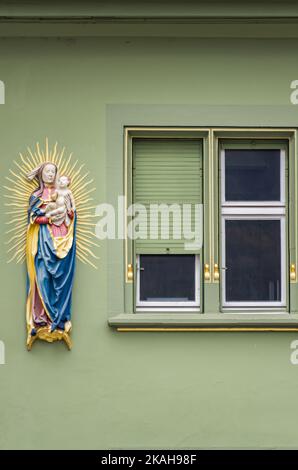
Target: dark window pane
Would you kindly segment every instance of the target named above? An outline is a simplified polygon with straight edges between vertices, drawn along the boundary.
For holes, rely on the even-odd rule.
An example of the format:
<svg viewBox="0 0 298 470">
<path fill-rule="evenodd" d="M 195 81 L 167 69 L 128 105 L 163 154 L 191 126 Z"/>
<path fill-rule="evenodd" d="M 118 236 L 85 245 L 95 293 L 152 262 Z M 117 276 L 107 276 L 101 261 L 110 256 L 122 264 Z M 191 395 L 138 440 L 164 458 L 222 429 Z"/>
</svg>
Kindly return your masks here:
<svg viewBox="0 0 298 470">
<path fill-rule="evenodd" d="M 225 201 L 276 201 L 280 200 L 280 150 L 225 150 Z"/>
<path fill-rule="evenodd" d="M 195 255 L 140 255 L 140 301 L 160 302 L 195 301 Z"/>
<path fill-rule="evenodd" d="M 226 220 L 225 224 L 226 246 L 226 301 L 281 301 L 281 249 L 280 220 Z"/>
</svg>

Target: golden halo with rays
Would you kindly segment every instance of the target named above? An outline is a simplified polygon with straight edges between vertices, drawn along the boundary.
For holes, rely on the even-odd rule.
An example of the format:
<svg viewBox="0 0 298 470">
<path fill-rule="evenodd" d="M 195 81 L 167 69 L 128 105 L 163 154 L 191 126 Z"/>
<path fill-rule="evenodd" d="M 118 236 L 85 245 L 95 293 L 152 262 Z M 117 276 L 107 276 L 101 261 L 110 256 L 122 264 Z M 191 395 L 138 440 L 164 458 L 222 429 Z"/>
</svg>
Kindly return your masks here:
<svg viewBox="0 0 298 470">
<path fill-rule="evenodd" d="M 10 220 L 5 224 L 13 226 L 5 233 L 10 237 L 6 244 L 8 247 L 7 252 L 10 257 L 9 262 L 15 261 L 19 263 L 25 262 L 26 254 L 27 212 L 30 194 L 39 186 L 36 180 L 30 181 L 25 177 L 31 170 L 42 163 L 49 162 L 54 163 L 58 168 L 60 174 L 65 174 L 71 178 L 71 183 L 70 188 L 73 194 L 75 200 L 77 216 L 76 243 L 76 254 L 78 259 L 83 263 L 88 264 L 97 269 L 97 267 L 90 259 L 99 259 L 94 252 L 94 248 L 99 246 L 94 240 L 96 236 L 92 229 L 96 224 L 91 221 L 96 216 L 91 212 L 96 208 L 92 204 L 93 198 L 90 194 L 96 189 L 91 186 L 94 179 L 88 179 L 89 172 L 82 173 L 84 164 L 79 165 L 78 160 L 72 161 L 72 153 L 68 157 L 64 157 L 65 147 L 59 150 L 57 141 L 52 149 L 49 149 L 48 137 L 46 138 L 44 150 L 40 148 L 39 143 L 36 144 L 36 149 L 32 150 L 28 147 L 26 156 L 20 153 L 20 157 L 19 161 L 14 160 L 14 168 L 9 170 L 10 176 L 5 177 L 9 182 L 11 186 L 5 185 L 4 187 L 8 193 L 4 195 L 6 199 L 5 205 L 7 209 L 6 213 Z"/>
</svg>

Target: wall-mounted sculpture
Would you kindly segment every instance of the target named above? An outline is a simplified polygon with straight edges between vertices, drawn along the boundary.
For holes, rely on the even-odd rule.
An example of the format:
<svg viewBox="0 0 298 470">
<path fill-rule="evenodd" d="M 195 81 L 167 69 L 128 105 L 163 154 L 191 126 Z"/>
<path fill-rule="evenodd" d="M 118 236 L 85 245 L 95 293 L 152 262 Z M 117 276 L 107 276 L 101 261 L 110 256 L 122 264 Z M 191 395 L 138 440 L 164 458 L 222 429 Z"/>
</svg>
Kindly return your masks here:
<svg viewBox="0 0 298 470">
<path fill-rule="evenodd" d="M 90 212 L 95 208 L 89 205 L 92 201 L 90 185 L 93 181 L 87 179 L 89 173 L 81 174 L 83 166 L 78 167 L 78 161 L 72 163 L 72 155 L 64 159 L 64 149 L 57 151 L 57 142 L 50 152 L 46 138 L 45 152 L 41 150 L 38 144 L 33 152 L 28 148 L 28 156 L 20 155 L 20 161 L 15 163 L 17 170 L 10 170 L 11 176 L 6 178 L 14 185 L 5 188 L 10 192 L 5 196 L 10 200 L 5 204 L 10 207 L 8 214 L 14 217 L 7 223 L 17 225 L 17 228 L 10 229 L 7 233 L 11 234 L 9 252 L 13 251 L 13 257 L 8 261 L 27 262 L 27 300 L 26 305 L 27 347 L 30 351 L 35 340 L 40 339 L 49 342 L 64 340 L 70 350 L 72 346 L 71 335 L 71 307 L 76 255 L 84 263 L 97 267 L 91 262 L 90 257 L 97 258 L 90 247 L 98 245 L 91 239 L 95 236 L 91 228 L 94 224 L 90 221 L 94 215 Z"/>
</svg>

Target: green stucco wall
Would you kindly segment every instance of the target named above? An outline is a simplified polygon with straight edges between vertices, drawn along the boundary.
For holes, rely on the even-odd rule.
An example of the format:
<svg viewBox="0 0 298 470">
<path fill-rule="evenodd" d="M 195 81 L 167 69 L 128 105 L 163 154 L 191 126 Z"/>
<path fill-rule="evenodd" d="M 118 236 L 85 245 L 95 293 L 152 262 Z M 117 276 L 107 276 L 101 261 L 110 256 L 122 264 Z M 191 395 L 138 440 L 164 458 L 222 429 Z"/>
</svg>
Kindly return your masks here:
<svg viewBox="0 0 298 470">
<path fill-rule="evenodd" d="M 7 220 L 1 207 L 1 249 L 0 282 L 1 287 L 0 338 L 5 343 L 6 365 L 0 365 L 0 448 L 155 448 L 298 447 L 298 367 L 290 363 L 290 344 L 298 335 L 292 333 L 118 333 L 107 325 L 108 308 L 107 279 L 108 264 L 107 245 L 103 241 L 98 251 L 100 258 L 97 271 L 78 262 L 73 301 L 73 350 L 69 353 L 63 344 L 36 343 L 29 354 L 25 347 L 25 265 L 6 264 L 4 224 Z M 286 125 L 294 126 L 298 110 L 289 101 L 291 80 L 298 79 L 298 40 L 188 39 L 120 38 L 39 38 L 0 39 L 0 78 L 6 85 L 6 104 L 0 106 L 0 155 L 2 183 L 18 153 L 48 137 L 53 144 L 57 140 L 83 162 L 93 175 L 96 187 L 95 200 L 99 203 L 107 200 L 106 165 L 107 108 L 112 105 L 192 105 L 208 107 L 233 105 L 247 107 L 251 126 L 253 105 L 271 120 L 270 106 L 279 106 Z M 226 125 L 233 123 L 233 107 L 226 113 Z M 197 124 L 212 126 L 209 112 L 208 121 Z M 255 110 L 255 125 L 259 126 L 259 115 Z M 225 125 L 225 117 L 221 114 L 220 125 Z"/>
</svg>

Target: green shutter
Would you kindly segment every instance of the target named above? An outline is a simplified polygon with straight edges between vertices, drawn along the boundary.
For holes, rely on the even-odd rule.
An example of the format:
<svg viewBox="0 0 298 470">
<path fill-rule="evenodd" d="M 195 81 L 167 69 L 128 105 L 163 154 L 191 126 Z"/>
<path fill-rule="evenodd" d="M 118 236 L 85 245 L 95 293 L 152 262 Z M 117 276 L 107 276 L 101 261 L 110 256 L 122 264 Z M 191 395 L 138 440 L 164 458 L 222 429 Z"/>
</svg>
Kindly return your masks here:
<svg viewBox="0 0 298 470">
<path fill-rule="evenodd" d="M 135 204 L 141 204 L 146 207 L 147 214 L 137 211 L 136 226 L 144 237 L 148 234 L 148 239 L 135 239 L 135 254 L 156 253 L 200 253 L 200 247 L 193 247 L 185 251 L 185 244 L 192 241 L 183 238 L 183 230 L 181 239 L 175 239 L 173 233 L 173 217 L 171 213 L 169 219 L 169 239 L 162 239 L 160 215 L 152 224 L 157 230 L 157 239 L 150 237 L 150 225 L 149 208 L 150 204 L 176 204 L 180 206 L 182 218 L 182 204 L 190 204 L 190 211 L 191 217 L 185 217 L 185 226 L 192 230 L 196 227 L 194 218 L 195 210 L 202 211 L 194 206 L 202 203 L 202 140 L 184 139 L 134 139 L 133 144 L 133 200 Z M 202 215 L 199 222 L 202 233 Z M 147 221 L 147 230 L 144 230 L 145 225 Z"/>
</svg>

